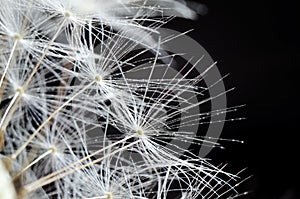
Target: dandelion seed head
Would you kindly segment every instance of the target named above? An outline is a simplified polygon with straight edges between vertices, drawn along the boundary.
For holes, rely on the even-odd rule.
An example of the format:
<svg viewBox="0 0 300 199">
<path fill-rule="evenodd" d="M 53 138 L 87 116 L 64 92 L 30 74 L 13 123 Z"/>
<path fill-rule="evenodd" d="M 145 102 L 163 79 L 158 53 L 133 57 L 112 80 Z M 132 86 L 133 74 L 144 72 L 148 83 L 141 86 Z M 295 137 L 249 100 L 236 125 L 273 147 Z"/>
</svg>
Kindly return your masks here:
<svg viewBox="0 0 300 199">
<path fill-rule="evenodd" d="M 211 198 L 211 193 L 219 190 L 209 185 L 223 187 L 225 183 L 217 173 L 223 174 L 231 179 L 231 175 L 221 171 L 200 158 L 189 156 L 188 151 L 172 143 L 168 146 L 168 138 L 191 143 L 193 139 L 191 132 L 181 131 L 180 127 L 189 127 L 198 121 L 199 114 L 178 118 L 182 113 L 197 106 L 179 94 L 186 92 L 194 92 L 194 83 L 198 79 L 184 81 L 185 76 L 167 78 L 171 64 L 165 64 L 164 59 L 172 56 L 164 56 L 159 52 L 165 50 L 157 44 L 163 44 L 161 38 L 157 42 L 158 28 L 175 15 L 192 19 L 198 14 L 183 0 L 62 0 L 1 0 L 0 15 L 0 75 L 1 79 L 0 88 L 0 138 L 4 145 L 0 155 L 0 198 L 56 198 L 60 199 L 77 198 L 121 199 L 126 198 L 167 198 L 173 181 L 181 185 L 174 190 L 180 192 L 183 198 L 195 198 L 197 191 L 203 197 L 203 190 L 208 190 L 207 198 Z M 10 158 L 12 166 L 8 173 L 1 161 L 2 155 Z M 19 173 L 23 178 L 19 188 L 12 183 L 10 178 L 18 177 Z M 89 130 L 97 130 L 97 139 L 89 139 Z M 172 101 L 187 103 L 187 107 L 173 106 Z M 165 68 L 160 77 L 152 77 L 159 68 Z M 90 143 L 102 148 L 96 150 L 86 147 Z M 152 71 L 145 78 L 142 74 L 144 69 Z M 140 160 L 134 159 L 133 153 L 142 156 Z M 155 56 L 148 58 L 142 58 L 147 53 Z M 141 72 L 130 79 L 130 73 Z M 142 46 L 141 53 L 136 53 L 136 48 Z M 139 67 L 148 60 L 150 65 Z M 184 159 L 175 155 L 182 155 L 187 152 Z M 115 135 L 108 135 L 111 131 L 116 131 Z M 23 188 L 27 191 L 23 196 L 21 192 Z M 11 190 L 1 191 L 12 186 Z M 15 190 L 18 196 L 13 196 Z"/>
</svg>

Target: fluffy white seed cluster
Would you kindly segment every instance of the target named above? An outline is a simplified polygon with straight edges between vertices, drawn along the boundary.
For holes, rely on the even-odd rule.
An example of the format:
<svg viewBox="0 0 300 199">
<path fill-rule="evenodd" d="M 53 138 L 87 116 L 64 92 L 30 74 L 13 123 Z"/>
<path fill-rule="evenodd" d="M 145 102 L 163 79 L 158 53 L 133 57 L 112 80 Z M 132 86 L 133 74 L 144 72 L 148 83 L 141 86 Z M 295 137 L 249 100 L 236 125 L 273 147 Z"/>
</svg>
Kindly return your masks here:
<svg viewBox="0 0 300 199">
<path fill-rule="evenodd" d="M 175 16 L 191 19 L 196 18 L 196 13 L 186 5 L 185 1 L 169 0 L 0 0 L 0 164 L 0 199 L 51 198 L 121 199 L 128 198 L 142 199 L 151 198 L 221 198 L 238 196 L 231 182 L 238 180 L 237 176 L 230 174 L 200 158 L 174 144 L 168 147 L 169 138 L 183 143 L 194 141 L 194 133 L 179 129 L 185 126 L 193 126 L 207 114 L 192 114 L 180 119 L 181 113 L 186 112 L 206 102 L 208 99 L 194 103 L 184 97 L 184 93 L 193 93 L 195 97 L 201 95 L 208 89 L 198 86 L 201 76 L 187 78 L 194 67 L 183 66 L 182 75 L 176 75 L 170 78 L 169 74 L 176 55 L 165 53 L 162 46 L 164 40 L 160 36 L 158 28 Z M 214 113 L 221 114 L 228 110 L 219 110 Z M 216 143 L 203 143 L 208 145 Z"/>
</svg>

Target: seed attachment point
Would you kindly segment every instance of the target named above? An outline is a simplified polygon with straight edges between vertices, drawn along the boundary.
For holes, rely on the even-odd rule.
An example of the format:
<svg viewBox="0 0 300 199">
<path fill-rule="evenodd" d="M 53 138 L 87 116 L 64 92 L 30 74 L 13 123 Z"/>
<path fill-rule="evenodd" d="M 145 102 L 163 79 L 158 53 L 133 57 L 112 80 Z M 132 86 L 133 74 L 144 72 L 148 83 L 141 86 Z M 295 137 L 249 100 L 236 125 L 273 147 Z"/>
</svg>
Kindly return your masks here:
<svg viewBox="0 0 300 199">
<path fill-rule="evenodd" d="M 136 132 L 139 136 L 140 136 L 144 135 L 144 131 L 143 130 L 139 128 Z"/>
<path fill-rule="evenodd" d="M 15 33 L 11 35 L 12 38 L 16 40 L 18 40 L 22 39 L 22 38 L 21 34 L 17 33 Z"/>
<path fill-rule="evenodd" d="M 54 146 L 50 146 L 52 147 L 49 147 L 49 150 L 52 152 L 50 153 L 55 153 L 57 150 L 58 149 Z"/>
<path fill-rule="evenodd" d="M 63 17 L 70 18 L 72 14 L 71 13 L 70 11 L 64 11 L 63 15 L 65 16 Z"/>
<path fill-rule="evenodd" d="M 112 193 L 108 192 L 107 194 L 106 192 L 106 199 L 112 199 Z"/>
<path fill-rule="evenodd" d="M 21 94 L 25 91 L 24 90 L 22 87 L 19 87 L 15 89 L 15 91 Z"/>
<path fill-rule="evenodd" d="M 102 77 L 98 74 L 96 76 L 95 74 L 94 80 L 98 83 L 100 83 L 102 81 Z"/>
</svg>

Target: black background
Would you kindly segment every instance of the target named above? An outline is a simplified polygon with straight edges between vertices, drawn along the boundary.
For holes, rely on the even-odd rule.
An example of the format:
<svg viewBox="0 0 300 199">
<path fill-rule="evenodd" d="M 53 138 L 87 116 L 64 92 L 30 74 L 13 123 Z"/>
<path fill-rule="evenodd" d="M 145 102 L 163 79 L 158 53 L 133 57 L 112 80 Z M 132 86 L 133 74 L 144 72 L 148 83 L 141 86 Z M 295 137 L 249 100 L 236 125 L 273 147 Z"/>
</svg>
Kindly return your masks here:
<svg viewBox="0 0 300 199">
<path fill-rule="evenodd" d="M 247 117 L 245 121 L 226 123 L 222 138 L 234 138 L 244 140 L 246 144 L 230 143 L 224 143 L 226 150 L 214 150 L 209 156 L 220 161 L 229 163 L 229 169 L 241 169 L 247 167 L 247 171 L 243 178 L 253 174 L 253 177 L 240 186 L 240 191 L 250 191 L 248 195 L 240 198 L 255 199 L 300 199 L 300 193 L 300 177 L 299 149 L 300 143 L 298 138 L 300 121 L 298 119 L 299 110 L 298 81 L 300 73 L 298 39 L 300 35 L 297 29 L 300 24 L 297 18 L 298 8 L 292 1 L 274 1 L 258 0 L 254 1 L 206 0 L 208 1 L 197 1 L 203 3 L 208 7 L 208 13 L 195 21 L 180 19 L 175 19 L 168 25 L 182 32 L 187 30 L 194 29 L 189 35 L 200 43 L 218 63 L 218 67 L 223 76 L 230 72 L 230 77 L 225 80 L 226 89 L 236 87 L 236 90 L 228 95 L 228 107 L 246 103 L 246 107 L 239 110 L 239 116 Z"/>
</svg>

